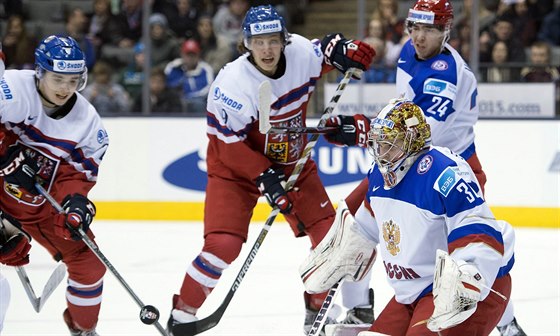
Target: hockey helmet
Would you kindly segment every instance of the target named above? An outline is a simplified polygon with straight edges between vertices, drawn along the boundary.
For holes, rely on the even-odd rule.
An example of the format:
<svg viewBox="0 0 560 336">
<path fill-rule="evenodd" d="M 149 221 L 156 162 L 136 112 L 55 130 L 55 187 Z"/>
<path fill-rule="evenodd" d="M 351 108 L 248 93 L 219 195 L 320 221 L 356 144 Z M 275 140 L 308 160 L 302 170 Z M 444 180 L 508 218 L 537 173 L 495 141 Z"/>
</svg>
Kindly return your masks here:
<svg viewBox="0 0 560 336">
<path fill-rule="evenodd" d="M 411 101 L 404 99 L 394 99 L 387 105 L 383 109 L 372 122 L 370 130 L 368 133 L 368 148 L 385 179 L 386 186 L 391 187 L 397 184 L 404 175 L 415 158 L 416 154 L 429 147 L 431 143 L 431 131 L 421 108 Z"/>
<path fill-rule="evenodd" d="M 87 82 L 87 69 L 84 54 L 76 41 L 71 37 L 67 37 L 51 35 L 42 40 L 39 45 L 35 50 L 35 61 L 36 75 L 38 79 L 42 78 L 45 71 L 53 72 L 61 74 L 77 74 L 81 75 L 78 90 L 82 90 L 85 86 Z"/>
<path fill-rule="evenodd" d="M 244 46 L 249 50 L 249 39 L 254 36 L 275 33 L 281 33 L 285 45 L 289 37 L 284 18 L 282 17 L 272 5 L 261 5 L 263 6 L 252 7 L 248 10 L 242 24 Z"/>
<path fill-rule="evenodd" d="M 450 0 L 418 0 L 412 9 L 409 10 L 407 20 L 407 25 L 418 23 L 428 24 L 438 26 L 448 31 L 451 27 L 453 19 L 453 8 Z"/>
</svg>

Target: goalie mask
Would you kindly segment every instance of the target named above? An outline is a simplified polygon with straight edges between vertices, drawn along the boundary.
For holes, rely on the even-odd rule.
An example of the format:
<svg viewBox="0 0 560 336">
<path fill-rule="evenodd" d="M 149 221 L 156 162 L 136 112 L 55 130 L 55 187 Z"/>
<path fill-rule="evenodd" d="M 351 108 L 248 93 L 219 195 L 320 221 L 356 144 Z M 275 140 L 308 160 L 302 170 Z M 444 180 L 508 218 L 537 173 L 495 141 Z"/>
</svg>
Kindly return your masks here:
<svg viewBox="0 0 560 336">
<path fill-rule="evenodd" d="M 368 133 L 368 148 L 374 159 L 384 179 L 385 188 L 392 188 L 400 182 L 412 164 L 416 159 L 419 153 L 430 147 L 431 141 L 431 135 L 430 126 L 426 120 L 422 109 L 411 101 L 400 99 L 390 101 L 372 122 L 370 131 Z"/>
<path fill-rule="evenodd" d="M 249 41 L 251 37 L 259 35 L 271 34 L 276 33 L 280 33 L 284 42 L 284 46 L 287 43 L 289 36 L 284 19 L 272 5 L 264 5 L 263 6 L 251 7 L 246 14 L 242 24 L 243 36 L 243 42 L 245 47 L 250 50 L 249 45 L 250 45 Z"/>
<path fill-rule="evenodd" d="M 412 9 L 409 9 L 408 16 L 406 20 L 406 26 L 409 36 L 415 24 L 423 24 L 440 30 L 443 34 L 443 38 L 441 48 L 443 49 L 444 44 L 449 40 L 451 27 L 453 20 L 453 8 L 451 2 L 448 0 L 418 0 Z"/>
</svg>

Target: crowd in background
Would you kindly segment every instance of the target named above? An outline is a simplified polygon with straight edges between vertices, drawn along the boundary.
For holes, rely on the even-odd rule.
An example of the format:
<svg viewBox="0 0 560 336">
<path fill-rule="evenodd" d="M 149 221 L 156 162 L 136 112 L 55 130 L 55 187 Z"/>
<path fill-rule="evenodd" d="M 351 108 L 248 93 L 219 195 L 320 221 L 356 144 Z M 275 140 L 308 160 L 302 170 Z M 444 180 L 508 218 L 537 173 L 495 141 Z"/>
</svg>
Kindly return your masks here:
<svg viewBox="0 0 560 336">
<path fill-rule="evenodd" d="M 293 32 L 293 25 L 302 23 L 302 8 L 308 1 L 194 0 L 154 0 L 149 20 L 150 74 L 144 74 L 145 43 L 142 39 L 143 0 L 82 0 L 87 6 L 72 6 L 72 1 L 62 8 L 60 31 L 48 32 L 73 36 L 79 43 L 86 56 L 90 82 L 83 93 L 102 114 L 119 113 L 139 113 L 142 109 L 142 88 L 145 78 L 149 78 L 151 111 L 156 114 L 173 112 L 200 115 L 205 114 L 205 102 L 210 85 L 222 66 L 239 56 L 236 46 L 241 36 L 241 23 L 247 9 L 251 6 L 273 3 L 286 19 L 288 27 Z M 480 78 L 482 82 L 560 82 L 560 5 L 553 0 L 480 0 L 477 17 L 480 30 L 479 41 Z M 366 83 L 395 83 L 398 57 L 403 44 L 408 38 L 405 25 L 406 13 L 399 10 L 399 6 L 409 8 L 402 0 L 375 0 L 374 9 L 370 16 L 364 40 L 371 44 L 377 52 L 371 67 L 364 75 Z M 4 0 L 1 38 L 7 68 L 34 69 L 34 48 L 47 32 L 28 32 L 29 10 L 23 0 Z M 454 1 L 457 13 L 449 42 L 468 63 L 471 49 L 470 33 L 472 0 Z M 50 13 L 50 20 L 57 13 Z"/>
</svg>

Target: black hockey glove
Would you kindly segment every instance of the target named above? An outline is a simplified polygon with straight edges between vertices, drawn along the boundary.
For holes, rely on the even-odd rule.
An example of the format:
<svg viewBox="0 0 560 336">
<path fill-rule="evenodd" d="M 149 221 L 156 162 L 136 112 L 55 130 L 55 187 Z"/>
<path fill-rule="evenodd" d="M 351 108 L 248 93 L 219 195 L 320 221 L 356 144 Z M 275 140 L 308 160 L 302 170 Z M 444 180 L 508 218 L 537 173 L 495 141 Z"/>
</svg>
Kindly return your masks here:
<svg viewBox="0 0 560 336">
<path fill-rule="evenodd" d="M 344 73 L 350 68 L 357 68 L 366 71 L 370 67 L 372 60 L 376 53 L 374 49 L 367 43 L 357 40 L 347 40 L 341 33 L 327 35 L 322 41 L 320 45 L 325 56 L 326 63 L 333 66 L 343 73 Z M 360 78 L 354 74 L 355 80 Z"/>
<path fill-rule="evenodd" d="M 32 238 L 21 228 L 21 224 L 17 220 L 0 210 L 0 263 L 10 266 L 22 266 L 29 263 L 29 252 L 31 248 L 30 242 Z"/>
<path fill-rule="evenodd" d="M 8 148 L 6 155 L 0 159 L 0 176 L 4 177 L 5 181 L 18 187 L 23 188 L 32 194 L 37 195 L 38 193 L 35 187 L 36 181 L 42 180 L 36 178 L 41 167 L 39 161 L 43 159 L 42 155 L 29 148 L 19 145 L 15 145 Z"/>
<path fill-rule="evenodd" d="M 54 230 L 57 235 L 67 240 L 81 240 L 81 237 L 77 231 L 80 227 L 86 234 L 96 212 L 95 205 L 86 197 L 79 194 L 73 194 L 65 197 L 62 203 L 62 208 L 64 209 L 64 213 L 58 213 L 55 217 L 55 226 Z"/>
<path fill-rule="evenodd" d="M 285 183 L 284 179 L 285 175 L 281 169 L 274 170 L 273 168 L 269 168 L 256 178 L 256 183 L 259 190 L 266 198 L 271 207 L 277 206 L 282 214 L 287 214 L 291 213 L 292 205 L 284 188 Z"/>
<path fill-rule="evenodd" d="M 367 143 L 367 134 L 370 129 L 370 120 L 365 116 L 361 114 L 358 114 L 353 116 L 347 116 L 341 115 L 329 118 L 324 126 L 329 127 L 336 127 L 339 129 L 334 132 L 325 134 L 325 139 L 329 142 L 341 146 L 353 146 L 366 147 Z"/>
</svg>

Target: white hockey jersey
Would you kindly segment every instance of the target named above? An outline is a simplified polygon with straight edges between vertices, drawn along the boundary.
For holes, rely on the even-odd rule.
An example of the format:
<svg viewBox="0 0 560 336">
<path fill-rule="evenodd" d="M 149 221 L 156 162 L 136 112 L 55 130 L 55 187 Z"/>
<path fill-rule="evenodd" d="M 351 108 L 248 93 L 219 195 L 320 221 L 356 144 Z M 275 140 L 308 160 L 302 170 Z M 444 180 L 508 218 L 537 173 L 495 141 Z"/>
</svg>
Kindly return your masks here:
<svg viewBox="0 0 560 336">
<path fill-rule="evenodd" d="M 475 137 L 473 128 L 478 118 L 479 111 L 477 103 L 477 82 L 474 74 L 455 49 L 446 43 L 445 51 L 427 60 L 418 60 L 415 56 L 415 51 L 410 39 L 403 47 L 398 61 L 397 78 L 397 94 L 402 95 L 422 108 L 431 127 L 432 135 L 432 143 L 437 146 L 444 146 L 461 155 L 464 159 L 468 159 L 475 151 L 474 139 Z"/>
<path fill-rule="evenodd" d="M 259 111 L 258 106 L 258 88 L 263 81 L 270 81 L 272 89 L 270 119 L 272 126 L 305 126 L 306 111 L 309 100 L 321 75 L 324 57 L 319 42 L 313 43 L 307 39 L 293 33 L 283 52 L 286 63 L 285 73 L 277 79 L 270 78 L 261 73 L 249 60 L 249 54 L 245 54 L 224 67 L 213 82 L 208 99 L 207 132 L 210 142 L 207 156 L 208 174 L 234 174 L 252 179 L 270 166 L 270 162 L 284 165 L 293 164 L 299 159 L 307 141 L 306 137 L 298 134 L 286 135 L 275 134 L 265 135 L 259 133 L 258 126 Z M 232 145 L 239 144 L 231 157 L 232 150 L 221 150 L 223 144 Z"/>
<path fill-rule="evenodd" d="M 361 229 L 378 244 L 378 250 L 383 260 L 388 281 L 394 290 L 397 302 L 404 304 L 411 303 L 432 290 L 437 248 L 448 252 L 453 258 L 475 264 L 485 279 L 487 287 L 491 287 L 495 279 L 508 273 L 514 264 L 513 252 L 514 236 L 512 227 L 506 222 L 496 220 L 483 198 L 476 178 L 466 161 L 446 148 L 433 146 L 429 151 L 419 156 L 400 183 L 391 189 L 385 189 L 382 176 L 375 164 L 368 174 L 369 185 L 366 200 L 357 212 L 355 218 Z M 482 288 L 482 299 L 488 295 L 489 289 Z"/>
<path fill-rule="evenodd" d="M 68 194 L 79 193 L 86 195 L 96 181 L 100 163 L 109 143 L 107 133 L 95 108 L 81 95 L 77 92 L 75 102 L 67 114 L 57 119 L 48 116 L 44 110 L 35 83 L 35 72 L 31 70 L 7 70 L 0 82 L 0 131 L 6 135 L 2 145 L 4 150 L 10 145 L 18 143 L 31 149 L 48 159 L 49 170 L 43 169 L 47 191 L 51 191 L 58 202 Z M 36 208 L 44 203 L 44 199 L 28 193 L 24 190 L 16 190 L 7 183 L 2 182 L 2 205 L 8 212 L 22 214 L 21 219 L 24 213 L 34 214 Z"/>
</svg>

